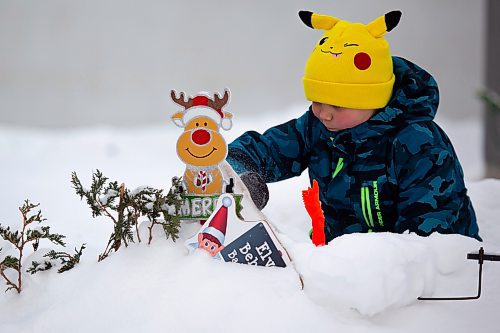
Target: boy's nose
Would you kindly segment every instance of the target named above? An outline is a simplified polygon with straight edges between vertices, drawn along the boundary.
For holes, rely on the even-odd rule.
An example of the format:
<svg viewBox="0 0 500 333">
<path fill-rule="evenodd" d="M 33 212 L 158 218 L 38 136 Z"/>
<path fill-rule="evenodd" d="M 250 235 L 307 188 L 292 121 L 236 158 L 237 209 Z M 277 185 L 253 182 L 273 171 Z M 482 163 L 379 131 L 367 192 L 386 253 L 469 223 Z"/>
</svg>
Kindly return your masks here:
<svg viewBox="0 0 500 333">
<path fill-rule="evenodd" d="M 320 114 L 320 119 L 324 121 L 328 121 L 332 120 L 333 117 L 331 112 L 327 112 L 323 111 Z"/>
</svg>

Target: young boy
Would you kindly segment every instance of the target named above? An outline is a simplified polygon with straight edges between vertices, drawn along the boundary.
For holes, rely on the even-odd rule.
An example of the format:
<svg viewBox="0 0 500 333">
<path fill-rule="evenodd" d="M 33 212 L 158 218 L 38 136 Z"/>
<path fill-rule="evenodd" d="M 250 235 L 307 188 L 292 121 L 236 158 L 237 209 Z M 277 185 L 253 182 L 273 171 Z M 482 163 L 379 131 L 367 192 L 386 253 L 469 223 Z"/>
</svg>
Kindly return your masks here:
<svg viewBox="0 0 500 333">
<path fill-rule="evenodd" d="M 311 183 L 317 179 L 320 199 L 325 218 L 325 232 L 327 241 L 344 234 L 358 232 L 387 231 L 400 233 L 408 231 L 424 236 L 434 232 L 460 234 L 480 239 L 475 214 L 464 184 L 463 172 L 452 145 L 445 132 L 432 121 L 437 111 L 439 97 L 437 85 L 431 75 L 416 65 L 402 58 L 391 56 L 388 43 L 382 36 L 399 24 L 401 12 L 393 11 L 368 24 L 352 23 L 329 16 L 300 11 L 299 16 L 310 28 L 326 30 L 307 61 L 303 82 L 306 98 L 313 102 L 308 111 L 299 118 L 269 129 L 262 135 L 253 131 L 247 132 L 229 145 L 228 161 L 246 184 L 256 205 L 262 210 L 268 199 L 267 182 L 274 182 L 300 175 L 307 167 Z"/>
</svg>

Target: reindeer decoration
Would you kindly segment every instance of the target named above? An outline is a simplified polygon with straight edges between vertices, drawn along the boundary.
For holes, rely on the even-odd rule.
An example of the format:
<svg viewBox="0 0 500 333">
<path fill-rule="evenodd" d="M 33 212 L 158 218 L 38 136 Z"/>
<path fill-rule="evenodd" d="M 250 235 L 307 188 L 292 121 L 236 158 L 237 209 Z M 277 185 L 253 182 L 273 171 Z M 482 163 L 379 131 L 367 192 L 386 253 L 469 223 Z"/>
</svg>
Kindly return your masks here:
<svg viewBox="0 0 500 333">
<path fill-rule="evenodd" d="M 212 98 L 204 94 L 199 94 L 186 100 L 182 91 L 178 98 L 176 93 L 173 89 L 170 96 L 174 102 L 185 109 L 176 113 L 171 118 L 176 125 L 184 129 L 177 142 L 177 152 L 179 157 L 187 165 L 184 174 L 184 181 L 189 194 L 203 195 L 222 194 L 224 182 L 219 165 L 227 157 L 227 144 L 220 132 L 220 128 L 228 131 L 232 126 L 232 114 L 221 110 L 229 101 L 229 91 L 226 89 L 222 98 L 216 93 Z"/>
</svg>

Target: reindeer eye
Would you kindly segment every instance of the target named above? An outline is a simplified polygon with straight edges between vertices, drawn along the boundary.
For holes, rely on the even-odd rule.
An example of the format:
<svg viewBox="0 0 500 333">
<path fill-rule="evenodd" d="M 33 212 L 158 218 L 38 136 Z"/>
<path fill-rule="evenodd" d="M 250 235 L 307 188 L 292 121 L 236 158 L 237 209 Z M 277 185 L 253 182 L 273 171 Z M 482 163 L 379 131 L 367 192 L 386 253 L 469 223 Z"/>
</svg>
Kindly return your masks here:
<svg viewBox="0 0 500 333">
<path fill-rule="evenodd" d="M 204 122 L 204 126 L 207 126 L 207 122 Z"/>
<path fill-rule="evenodd" d="M 199 127 L 199 123 L 194 124 L 197 126 L 195 127 Z"/>
<path fill-rule="evenodd" d="M 327 39 L 328 41 L 328 37 L 325 37 L 323 38 L 319 41 L 319 45 L 323 45 L 326 41 Z"/>
</svg>

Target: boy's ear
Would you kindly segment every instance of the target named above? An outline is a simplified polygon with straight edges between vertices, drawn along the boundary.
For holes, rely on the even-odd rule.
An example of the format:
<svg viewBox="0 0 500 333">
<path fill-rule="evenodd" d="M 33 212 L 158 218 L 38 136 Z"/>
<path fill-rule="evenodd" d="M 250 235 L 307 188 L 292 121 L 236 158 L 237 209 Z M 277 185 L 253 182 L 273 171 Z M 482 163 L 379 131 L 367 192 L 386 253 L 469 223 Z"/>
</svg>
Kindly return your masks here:
<svg viewBox="0 0 500 333">
<path fill-rule="evenodd" d="M 370 23 L 366 25 L 367 30 L 376 38 L 381 37 L 387 32 L 389 32 L 397 26 L 400 20 L 402 13 L 401 11 L 392 11 L 380 17 Z"/>
<path fill-rule="evenodd" d="M 327 30 L 331 30 L 339 20 L 335 17 L 313 13 L 309 11 L 299 11 L 299 16 L 303 23 L 309 27 L 315 29 Z"/>
</svg>

